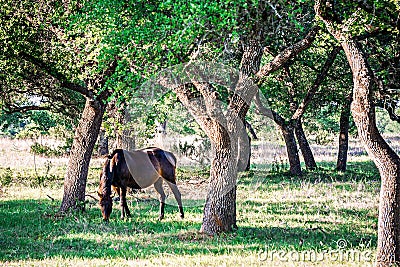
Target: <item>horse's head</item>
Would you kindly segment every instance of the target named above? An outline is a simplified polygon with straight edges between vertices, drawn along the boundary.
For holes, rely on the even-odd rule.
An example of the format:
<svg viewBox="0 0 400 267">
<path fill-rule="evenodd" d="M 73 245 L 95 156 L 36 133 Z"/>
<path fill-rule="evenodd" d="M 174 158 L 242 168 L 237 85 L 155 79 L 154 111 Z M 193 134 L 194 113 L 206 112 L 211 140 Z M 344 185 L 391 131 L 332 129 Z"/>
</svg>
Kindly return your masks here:
<svg viewBox="0 0 400 267">
<path fill-rule="evenodd" d="M 98 188 L 99 203 L 104 221 L 108 221 L 111 213 L 112 211 L 112 205 L 113 203 L 111 195 L 111 183 L 112 179 L 110 171 L 109 172 L 110 166 L 110 161 L 111 160 L 107 159 L 103 166 L 102 173 L 101 171 L 100 177 L 99 190 Z"/>
<path fill-rule="evenodd" d="M 112 199 L 110 195 L 104 194 L 100 192 L 98 192 L 99 198 L 99 203 L 103 218 L 104 221 L 108 221 L 112 211 Z"/>
</svg>

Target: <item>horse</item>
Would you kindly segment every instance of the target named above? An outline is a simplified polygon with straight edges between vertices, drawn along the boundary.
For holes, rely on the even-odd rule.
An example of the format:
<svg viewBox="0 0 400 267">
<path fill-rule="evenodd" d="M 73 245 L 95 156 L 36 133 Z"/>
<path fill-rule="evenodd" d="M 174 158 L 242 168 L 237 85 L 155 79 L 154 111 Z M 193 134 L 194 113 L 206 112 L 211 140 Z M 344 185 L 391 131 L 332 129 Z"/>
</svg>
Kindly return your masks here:
<svg viewBox="0 0 400 267">
<path fill-rule="evenodd" d="M 176 184 L 176 158 L 172 153 L 156 147 L 149 147 L 144 149 L 130 152 L 122 149 L 116 149 L 106 158 L 100 176 L 100 182 L 98 191 L 99 203 L 104 221 L 108 222 L 112 209 L 111 187 L 119 195 L 120 199 L 121 215 L 121 219 L 125 219 L 125 215 L 129 217 L 131 216 L 126 200 L 127 187 L 134 189 L 142 189 L 153 185 L 159 196 L 160 205 L 159 216 L 159 220 L 164 219 L 164 214 L 165 200 L 166 196 L 163 189 L 163 181 L 165 180 L 172 191 L 178 204 L 181 219 L 185 218 L 181 198 L 181 194 Z"/>
</svg>

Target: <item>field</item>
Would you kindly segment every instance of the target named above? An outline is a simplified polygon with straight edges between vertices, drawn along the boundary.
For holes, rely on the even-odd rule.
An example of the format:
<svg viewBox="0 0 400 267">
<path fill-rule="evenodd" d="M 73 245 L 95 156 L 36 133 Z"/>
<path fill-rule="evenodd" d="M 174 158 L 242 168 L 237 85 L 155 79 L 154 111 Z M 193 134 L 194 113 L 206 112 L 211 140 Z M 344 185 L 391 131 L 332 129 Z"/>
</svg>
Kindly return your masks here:
<svg viewBox="0 0 400 267">
<path fill-rule="evenodd" d="M 104 224 L 96 201 L 88 197 L 86 212 L 58 217 L 57 212 L 62 196 L 62 188 L 66 159 L 50 159 L 34 157 L 27 150 L 28 144 L 20 143 L 14 144 L 9 140 L 3 140 L 0 174 L 0 263 L 5 266 L 215 266 L 372 266 L 376 247 L 377 231 L 378 199 L 380 183 L 378 173 L 373 163 L 364 156 L 356 155 L 349 164 L 349 172 L 339 173 L 333 171 L 335 164 L 330 157 L 327 161 L 319 157 L 319 170 L 307 172 L 300 178 L 290 176 L 275 165 L 281 163 L 254 164 L 250 172 L 242 173 L 238 179 L 237 196 L 238 231 L 213 237 L 199 233 L 202 220 L 202 201 L 191 201 L 197 193 L 186 191 L 207 180 L 207 169 L 182 165 L 178 170 L 178 181 L 186 197 L 185 218 L 180 220 L 177 207 L 173 205 L 167 205 L 165 220 L 157 221 L 158 203 L 151 191 L 130 194 L 128 201 L 133 217 L 126 220 L 119 219 L 119 207 L 115 204 L 110 223 Z M 89 195 L 95 196 L 102 159 L 94 159 L 91 163 L 87 191 Z M 4 151 L 11 151 L 6 157 Z"/>
</svg>

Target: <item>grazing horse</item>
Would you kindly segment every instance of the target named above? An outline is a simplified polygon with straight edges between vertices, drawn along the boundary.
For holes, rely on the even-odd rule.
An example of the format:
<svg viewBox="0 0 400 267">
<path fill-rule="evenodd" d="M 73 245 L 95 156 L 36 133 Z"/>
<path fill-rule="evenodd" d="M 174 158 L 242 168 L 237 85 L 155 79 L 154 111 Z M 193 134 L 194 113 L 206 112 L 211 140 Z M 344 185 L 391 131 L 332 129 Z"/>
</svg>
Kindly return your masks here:
<svg viewBox="0 0 400 267">
<path fill-rule="evenodd" d="M 101 172 L 98 194 L 100 198 L 99 202 L 102 214 L 104 220 L 108 222 L 112 209 L 111 186 L 117 192 L 120 197 L 121 215 L 122 220 L 126 214 L 129 218 L 131 216 L 127 205 L 126 198 L 127 187 L 138 189 L 146 188 L 153 185 L 160 196 L 160 211 L 159 218 L 161 221 L 164 217 L 165 200 L 166 196 L 163 189 L 163 181 L 165 180 L 171 189 L 178 204 L 181 218 L 184 218 L 184 214 L 182 204 L 180 192 L 176 184 L 176 177 L 175 173 L 176 165 L 176 158 L 172 153 L 155 147 L 151 147 L 131 152 L 125 150 L 119 149 L 114 150 L 112 154 L 108 155 Z"/>
</svg>

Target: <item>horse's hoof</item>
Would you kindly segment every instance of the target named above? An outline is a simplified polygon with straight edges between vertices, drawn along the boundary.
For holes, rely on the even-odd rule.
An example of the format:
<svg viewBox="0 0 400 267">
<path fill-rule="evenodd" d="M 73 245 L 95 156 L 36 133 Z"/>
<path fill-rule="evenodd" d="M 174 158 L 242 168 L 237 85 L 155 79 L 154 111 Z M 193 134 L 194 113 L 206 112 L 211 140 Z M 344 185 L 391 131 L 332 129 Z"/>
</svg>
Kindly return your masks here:
<svg viewBox="0 0 400 267">
<path fill-rule="evenodd" d="M 158 219 L 159 221 L 163 220 L 164 216 L 165 215 L 160 215 Z"/>
<path fill-rule="evenodd" d="M 184 219 L 184 214 L 181 214 L 180 217 L 182 219 Z"/>
</svg>

